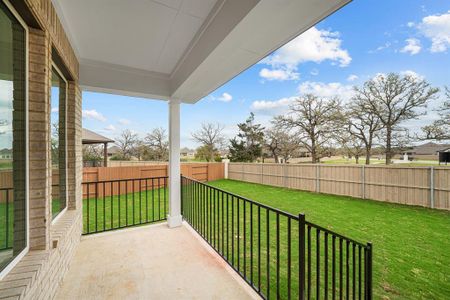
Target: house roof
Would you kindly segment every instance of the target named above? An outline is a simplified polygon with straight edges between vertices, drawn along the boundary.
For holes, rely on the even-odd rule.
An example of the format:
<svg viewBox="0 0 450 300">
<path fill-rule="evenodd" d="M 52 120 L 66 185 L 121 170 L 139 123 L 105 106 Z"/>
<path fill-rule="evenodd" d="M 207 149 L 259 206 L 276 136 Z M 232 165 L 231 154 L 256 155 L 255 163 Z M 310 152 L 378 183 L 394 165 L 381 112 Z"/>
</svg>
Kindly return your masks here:
<svg viewBox="0 0 450 300">
<path fill-rule="evenodd" d="M 83 128 L 82 131 L 82 144 L 93 144 L 108 143 L 112 143 L 115 141 L 106 137 L 96 133 L 90 130 Z"/>
<path fill-rule="evenodd" d="M 438 144 L 431 142 L 430 142 L 414 147 L 411 152 L 417 155 L 433 155 L 440 151 L 445 151 L 449 149 L 450 149 L 450 144 Z"/>
<path fill-rule="evenodd" d="M 117 146 L 111 146 L 113 147 L 109 147 L 108 150 L 108 154 L 113 154 L 113 155 L 118 153 L 120 152 L 120 148 Z"/>
<path fill-rule="evenodd" d="M 59 18 L 80 63 L 79 81 L 83 89 L 116 94 L 166 100 L 173 99 L 188 103 L 195 103 L 240 73 L 346 4 L 352 0 L 319 0 L 311 1 L 289 0 L 282 1 L 264 0 L 140 0 L 126 1 L 80 0 L 52 0 Z"/>
<path fill-rule="evenodd" d="M 2 148 L 4 149 L 0 149 L 0 154 L 10 154 L 12 153 L 12 149 Z"/>
</svg>

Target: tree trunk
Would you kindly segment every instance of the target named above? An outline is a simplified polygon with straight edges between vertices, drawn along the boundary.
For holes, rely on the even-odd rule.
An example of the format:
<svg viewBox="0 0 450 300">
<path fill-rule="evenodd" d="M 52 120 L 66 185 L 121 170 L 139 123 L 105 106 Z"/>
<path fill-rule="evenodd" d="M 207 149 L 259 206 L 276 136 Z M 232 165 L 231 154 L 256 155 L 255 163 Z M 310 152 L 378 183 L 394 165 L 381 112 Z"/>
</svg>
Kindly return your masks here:
<svg viewBox="0 0 450 300">
<path fill-rule="evenodd" d="M 359 155 L 355 155 L 355 158 L 356 164 L 359 164 Z"/>
<path fill-rule="evenodd" d="M 312 163 L 317 163 L 317 157 L 315 141 L 312 137 L 311 142 L 311 153 Z"/>
<path fill-rule="evenodd" d="M 392 129 L 389 125 L 386 129 L 386 141 L 385 164 L 387 165 L 391 164 L 392 152 L 391 145 L 392 133 Z"/>
</svg>

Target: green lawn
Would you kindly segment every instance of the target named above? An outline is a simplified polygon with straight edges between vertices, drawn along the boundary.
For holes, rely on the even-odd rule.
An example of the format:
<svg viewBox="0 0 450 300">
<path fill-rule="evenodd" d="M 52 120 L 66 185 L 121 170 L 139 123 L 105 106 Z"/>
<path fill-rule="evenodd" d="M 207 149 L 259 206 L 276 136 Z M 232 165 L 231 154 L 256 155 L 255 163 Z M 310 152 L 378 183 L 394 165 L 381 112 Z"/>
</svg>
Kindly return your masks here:
<svg viewBox="0 0 450 300">
<path fill-rule="evenodd" d="M 140 192 L 111 196 L 102 197 L 85 199 L 83 201 L 83 233 L 89 233 L 114 229 L 122 227 L 142 224 L 151 222 L 155 222 L 165 218 L 168 210 L 168 190 L 163 188 L 156 188 L 153 190 L 144 190 Z"/>
<path fill-rule="evenodd" d="M 307 220 L 362 242 L 371 241 L 374 247 L 374 257 L 373 290 L 375 299 L 450 299 L 450 212 L 440 211 L 417 207 L 399 205 L 332 195 L 318 194 L 229 180 L 220 180 L 209 183 L 212 185 L 228 191 L 294 214 L 305 213 Z"/>
</svg>

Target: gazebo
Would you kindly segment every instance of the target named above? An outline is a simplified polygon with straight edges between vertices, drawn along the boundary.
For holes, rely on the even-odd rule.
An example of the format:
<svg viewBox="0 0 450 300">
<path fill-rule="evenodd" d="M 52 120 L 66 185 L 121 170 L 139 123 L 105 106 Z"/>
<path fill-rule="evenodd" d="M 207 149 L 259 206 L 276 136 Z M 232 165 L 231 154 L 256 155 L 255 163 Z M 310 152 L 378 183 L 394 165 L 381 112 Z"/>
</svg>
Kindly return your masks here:
<svg viewBox="0 0 450 300">
<path fill-rule="evenodd" d="M 82 131 L 82 144 L 85 145 L 99 144 L 103 144 L 103 147 L 104 165 L 102 166 L 107 167 L 108 161 L 108 143 L 114 143 L 114 140 L 110 139 L 106 137 L 96 133 L 90 130 L 83 128 Z"/>
</svg>

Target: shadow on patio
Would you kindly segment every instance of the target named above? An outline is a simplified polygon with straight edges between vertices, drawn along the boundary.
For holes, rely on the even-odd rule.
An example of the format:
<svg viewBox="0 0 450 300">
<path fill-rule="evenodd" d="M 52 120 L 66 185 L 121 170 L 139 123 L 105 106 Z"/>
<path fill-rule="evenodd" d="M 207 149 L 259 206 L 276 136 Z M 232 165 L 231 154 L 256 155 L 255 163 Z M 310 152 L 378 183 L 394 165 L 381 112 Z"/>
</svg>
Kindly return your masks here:
<svg viewBox="0 0 450 300">
<path fill-rule="evenodd" d="M 171 230 L 164 223 L 83 237 L 64 281 L 57 294 L 55 299 L 213 299 L 259 299 L 258 295 L 229 267 L 227 263 L 214 252 L 187 224 Z"/>
</svg>

